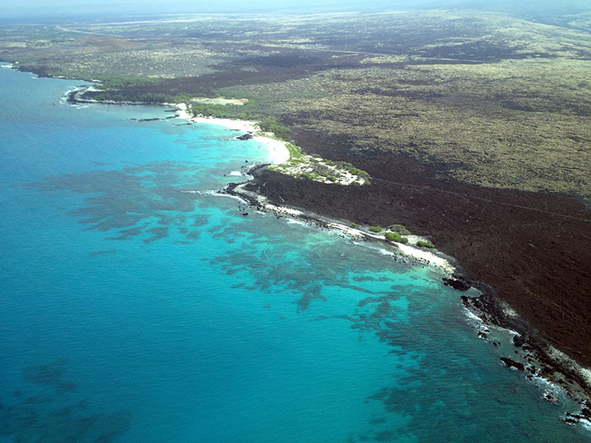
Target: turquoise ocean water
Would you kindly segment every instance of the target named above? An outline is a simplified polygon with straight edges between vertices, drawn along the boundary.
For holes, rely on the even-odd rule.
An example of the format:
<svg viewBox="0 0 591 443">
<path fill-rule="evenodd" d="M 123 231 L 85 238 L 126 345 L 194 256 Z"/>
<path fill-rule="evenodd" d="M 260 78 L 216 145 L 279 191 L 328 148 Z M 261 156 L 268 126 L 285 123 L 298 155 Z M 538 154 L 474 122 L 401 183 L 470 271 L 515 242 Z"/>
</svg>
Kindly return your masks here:
<svg viewBox="0 0 591 443">
<path fill-rule="evenodd" d="M 239 200 L 207 193 L 237 179 L 244 166 L 267 159 L 267 148 L 257 143 L 232 140 L 236 133 L 215 125 L 176 126 L 173 120 L 140 123 L 130 119 L 169 115 L 164 108 L 124 106 L 69 106 L 62 97 L 77 82 L 45 79 L 7 69 L 0 70 L 0 442 L 327 442 L 588 442 L 591 436 L 583 427 L 563 424 L 559 419 L 570 406 L 566 400 L 554 405 L 543 400 L 544 387 L 499 364 L 499 349 L 477 337 L 455 291 L 443 286 L 438 269 L 400 264 L 376 245 L 364 244 L 284 218 L 245 209 Z"/>
</svg>

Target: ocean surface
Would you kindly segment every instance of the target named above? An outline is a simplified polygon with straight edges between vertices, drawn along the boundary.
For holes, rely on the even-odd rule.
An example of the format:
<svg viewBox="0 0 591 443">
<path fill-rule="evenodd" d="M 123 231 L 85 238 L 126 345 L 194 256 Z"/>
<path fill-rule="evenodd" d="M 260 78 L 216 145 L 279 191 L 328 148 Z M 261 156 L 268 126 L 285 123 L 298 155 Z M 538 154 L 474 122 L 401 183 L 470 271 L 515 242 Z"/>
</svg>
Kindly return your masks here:
<svg viewBox="0 0 591 443">
<path fill-rule="evenodd" d="M 551 387 L 500 364 L 501 352 L 510 353 L 510 333 L 498 332 L 498 347 L 477 337 L 478 322 L 469 318 L 460 302 L 460 293 L 444 286 L 438 269 L 399 262 L 376 244 L 356 242 L 342 235 L 247 208 L 237 199 L 213 193 L 227 183 L 246 179 L 244 168 L 269 157 L 265 146 L 253 141 L 234 141 L 236 133 L 216 125 L 178 126 L 179 120 L 140 122 L 131 119 L 170 116 L 166 108 L 104 105 L 74 106 L 65 103 L 64 94 L 80 82 L 40 78 L 8 69 L 0 69 L 0 432 L 0 442 L 205 442 L 209 443 L 342 442 L 589 442 L 590 431 L 559 421 L 574 406 L 557 390 L 558 404 L 545 401 L 542 394 Z"/>
</svg>

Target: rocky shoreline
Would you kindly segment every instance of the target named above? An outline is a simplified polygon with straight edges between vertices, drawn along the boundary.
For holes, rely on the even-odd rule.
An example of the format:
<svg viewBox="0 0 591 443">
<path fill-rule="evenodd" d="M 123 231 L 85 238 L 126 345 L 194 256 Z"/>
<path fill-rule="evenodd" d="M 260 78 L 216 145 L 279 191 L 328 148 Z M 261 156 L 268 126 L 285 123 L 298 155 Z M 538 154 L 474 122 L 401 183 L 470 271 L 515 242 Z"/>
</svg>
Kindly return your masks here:
<svg viewBox="0 0 591 443">
<path fill-rule="evenodd" d="M 350 221 L 338 220 L 308 211 L 304 209 L 272 204 L 262 195 L 247 189 L 249 182 L 244 183 L 231 183 L 221 190 L 221 193 L 237 197 L 244 201 L 253 209 L 262 212 L 273 212 L 279 217 L 290 217 L 318 227 L 323 229 L 339 231 L 346 235 L 360 240 L 377 242 L 395 251 L 398 256 L 411 263 L 433 266 L 441 269 L 448 275 L 442 279 L 444 284 L 455 288 L 459 288 L 466 284 L 465 279 L 456 273 L 457 265 L 454 259 L 436 250 L 421 251 L 421 248 L 389 241 L 382 236 L 364 231 L 358 228 L 352 228 Z M 248 167 L 244 173 L 251 175 L 256 175 L 258 171 L 266 169 L 268 165 L 255 165 Z M 414 241 L 424 238 L 418 237 Z M 244 215 L 249 215 L 245 211 Z"/>
<path fill-rule="evenodd" d="M 461 300 L 468 311 L 482 321 L 484 328 L 478 332 L 478 337 L 488 341 L 497 346 L 497 342 L 489 335 L 491 327 L 504 329 L 514 333 L 512 343 L 513 349 L 505 350 L 506 354 L 500 357 L 501 363 L 507 367 L 523 373 L 526 379 L 531 380 L 537 378 L 545 381 L 563 390 L 568 397 L 580 405 L 580 411 L 576 413 L 568 412 L 561 420 L 567 423 L 573 424 L 581 422 L 591 425 L 591 371 L 582 367 L 564 354 L 554 348 L 533 329 L 506 303 L 499 299 L 492 288 L 485 284 L 477 282 L 469 282 L 483 294 L 476 297 L 461 296 Z M 551 403 L 558 403 L 558 399 L 552 392 L 547 392 L 543 395 L 545 400 Z"/>
<path fill-rule="evenodd" d="M 489 284 L 469 279 L 466 272 L 454 258 L 439 252 L 437 254 L 453 263 L 453 268 L 443 280 L 444 284 L 460 291 L 467 291 L 472 288 L 478 290 L 480 295 L 474 296 L 462 295 L 461 300 L 467 310 L 482 321 L 483 327 L 477 334 L 479 338 L 486 340 L 497 346 L 498 344 L 490 333 L 491 328 L 499 328 L 512 332 L 514 336 L 511 344 L 503 350 L 499 359 L 502 365 L 523 373 L 525 378 L 529 380 L 540 379 L 562 390 L 568 398 L 577 403 L 581 409 L 577 412 L 568 412 L 561 420 L 572 424 L 582 422 L 591 425 L 591 372 L 555 348 L 507 303 L 501 299 Z M 248 174 L 253 175 L 255 180 L 244 183 L 228 185 L 222 192 L 239 198 L 256 210 L 265 212 L 272 211 L 279 216 L 289 216 L 325 229 L 335 229 L 335 222 L 344 227 L 348 222 L 302 209 L 306 205 L 296 206 L 283 203 L 279 205 L 272 204 L 278 199 L 266 190 L 265 195 L 259 191 L 265 187 L 264 180 L 268 178 L 265 165 L 253 165 L 248 170 Z M 364 241 L 382 241 L 386 244 L 391 243 L 372 236 L 366 233 L 357 232 Z M 552 403 L 558 403 L 558 398 L 548 391 L 544 396 L 545 400 Z"/>
</svg>

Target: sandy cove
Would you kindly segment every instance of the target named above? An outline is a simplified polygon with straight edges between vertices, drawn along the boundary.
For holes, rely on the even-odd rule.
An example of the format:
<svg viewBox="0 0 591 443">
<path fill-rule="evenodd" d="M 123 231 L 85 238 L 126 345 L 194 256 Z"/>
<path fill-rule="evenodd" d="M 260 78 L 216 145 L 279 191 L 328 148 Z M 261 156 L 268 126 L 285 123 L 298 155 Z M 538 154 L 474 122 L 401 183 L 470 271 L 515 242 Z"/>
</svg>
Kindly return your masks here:
<svg viewBox="0 0 591 443">
<path fill-rule="evenodd" d="M 178 117 L 195 123 L 201 123 L 219 125 L 235 131 L 239 131 L 252 134 L 254 140 L 263 144 L 269 149 L 269 161 L 273 164 L 279 164 L 287 162 L 290 157 L 289 151 L 286 146 L 286 142 L 269 137 L 271 136 L 256 135 L 259 130 L 256 125 L 258 123 L 251 121 L 237 120 L 220 118 L 206 117 L 193 117 L 188 114 L 183 104 L 176 105 Z"/>
</svg>

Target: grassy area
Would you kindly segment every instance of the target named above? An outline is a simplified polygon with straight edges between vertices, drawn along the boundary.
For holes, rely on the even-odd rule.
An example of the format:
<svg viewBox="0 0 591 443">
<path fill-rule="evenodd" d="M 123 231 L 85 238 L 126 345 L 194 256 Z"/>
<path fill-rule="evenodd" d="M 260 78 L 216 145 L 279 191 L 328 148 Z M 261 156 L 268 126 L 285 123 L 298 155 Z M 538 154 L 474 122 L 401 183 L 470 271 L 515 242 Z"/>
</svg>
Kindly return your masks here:
<svg viewBox="0 0 591 443">
<path fill-rule="evenodd" d="M 301 148 L 296 145 L 292 143 L 286 143 L 285 145 L 289 152 L 290 158 L 291 159 L 301 159 L 304 155 L 302 152 Z"/>
</svg>

